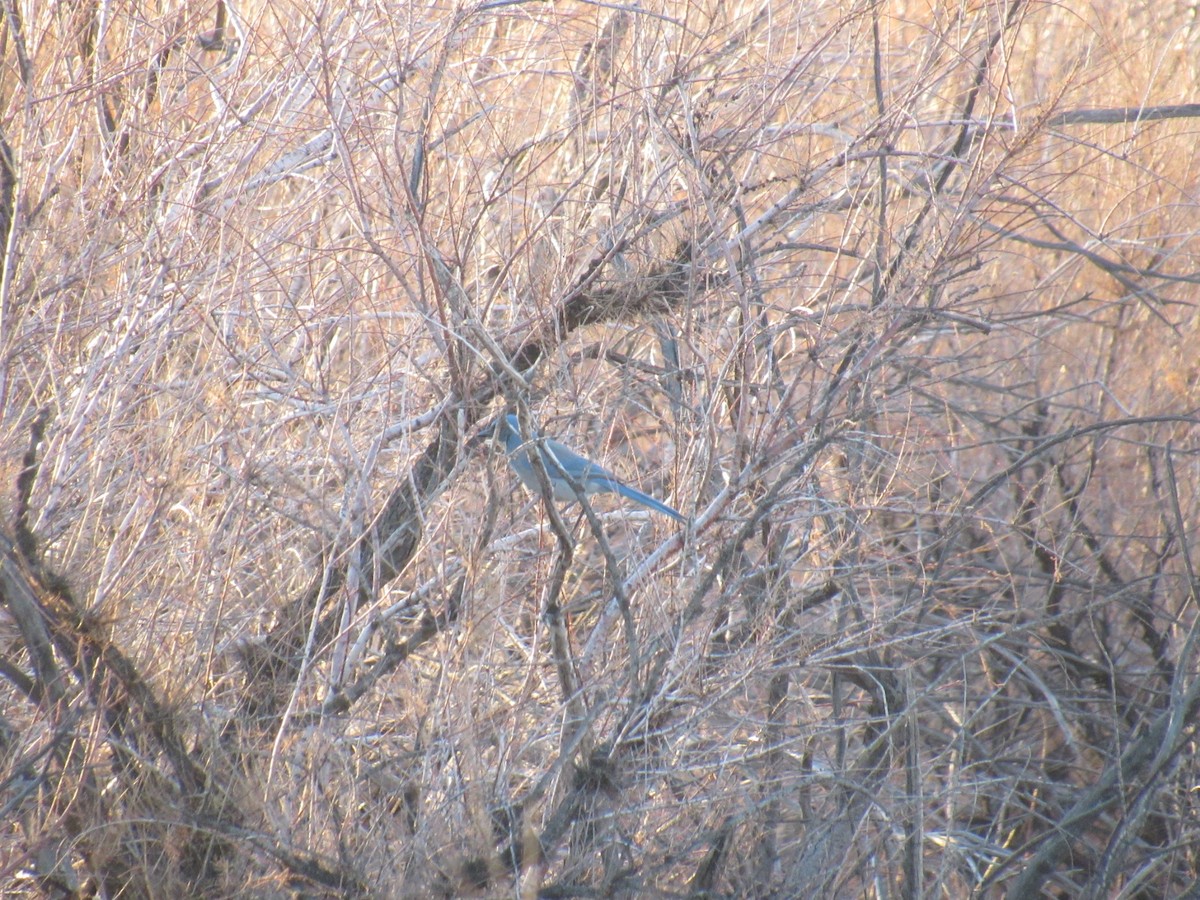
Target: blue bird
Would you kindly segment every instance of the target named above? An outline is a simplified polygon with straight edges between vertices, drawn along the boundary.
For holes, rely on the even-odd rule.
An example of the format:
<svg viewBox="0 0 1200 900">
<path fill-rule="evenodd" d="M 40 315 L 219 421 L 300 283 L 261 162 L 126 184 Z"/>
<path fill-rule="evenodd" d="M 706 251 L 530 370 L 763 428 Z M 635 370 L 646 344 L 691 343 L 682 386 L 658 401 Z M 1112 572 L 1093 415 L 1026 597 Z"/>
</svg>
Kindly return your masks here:
<svg viewBox="0 0 1200 900">
<path fill-rule="evenodd" d="M 549 438 L 539 441 L 526 441 L 521 435 L 519 420 L 515 414 L 508 413 L 497 420 L 489 430 L 498 432 L 505 445 L 510 465 L 521 481 L 535 493 L 539 490 L 537 477 L 529 452 L 530 448 L 540 448 L 543 465 L 549 480 L 554 498 L 561 501 L 574 501 L 579 499 L 571 482 L 578 484 L 585 496 L 608 492 L 614 492 L 643 506 L 671 517 L 679 522 L 686 522 L 686 518 L 676 510 L 650 496 L 624 484 L 600 465 L 584 458 L 557 441 Z"/>
</svg>

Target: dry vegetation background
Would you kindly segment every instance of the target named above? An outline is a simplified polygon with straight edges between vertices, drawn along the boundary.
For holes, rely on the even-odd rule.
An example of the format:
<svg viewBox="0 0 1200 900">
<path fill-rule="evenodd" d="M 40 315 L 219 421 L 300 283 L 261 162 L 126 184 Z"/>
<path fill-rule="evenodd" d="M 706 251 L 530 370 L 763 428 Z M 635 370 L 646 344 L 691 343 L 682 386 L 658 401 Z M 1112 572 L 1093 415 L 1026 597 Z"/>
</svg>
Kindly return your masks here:
<svg viewBox="0 0 1200 900">
<path fill-rule="evenodd" d="M 650 1 L 643 6 L 603 3 L 46 2 L 5 0 L 0 79 L 0 592 L 0 892 L 50 896 L 1175 897 L 1196 894 L 1200 855 L 1196 574 L 1200 132 L 1197 83 L 1200 31 L 1193 3 Z M 692 516 L 688 528 L 602 496 L 583 519 L 520 488 L 480 429 L 509 406 Z"/>
</svg>

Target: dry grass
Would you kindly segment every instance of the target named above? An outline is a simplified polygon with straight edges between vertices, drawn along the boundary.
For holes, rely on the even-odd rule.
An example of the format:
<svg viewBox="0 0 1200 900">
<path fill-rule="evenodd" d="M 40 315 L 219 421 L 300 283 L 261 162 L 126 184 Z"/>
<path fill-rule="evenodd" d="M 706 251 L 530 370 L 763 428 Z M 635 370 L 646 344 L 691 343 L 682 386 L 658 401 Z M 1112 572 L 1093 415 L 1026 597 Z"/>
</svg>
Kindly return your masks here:
<svg viewBox="0 0 1200 900">
<path fill-rule="evenodd" d="M 1194 100 L 1199 29 L 1189 4 L 1118 13 L 1118 4 L 761 3 L 327 5 L 247 2 L 244 6 L 6 3 L 1 90 L 0 281 L 1 686 L 0 881 L 6 895 L 208 896 L 1164 897 L 1196 892 L 1200 858 L 1194 730 L 1200 699 L 1195 586 L 1200 245 L 1195 110 L 1109 122 L 1093 112 Z M 686 530 L 601 496 L 580 524 L 521 489 L 478 428 L 508 404 L 695 518 Z"/>
</svg>

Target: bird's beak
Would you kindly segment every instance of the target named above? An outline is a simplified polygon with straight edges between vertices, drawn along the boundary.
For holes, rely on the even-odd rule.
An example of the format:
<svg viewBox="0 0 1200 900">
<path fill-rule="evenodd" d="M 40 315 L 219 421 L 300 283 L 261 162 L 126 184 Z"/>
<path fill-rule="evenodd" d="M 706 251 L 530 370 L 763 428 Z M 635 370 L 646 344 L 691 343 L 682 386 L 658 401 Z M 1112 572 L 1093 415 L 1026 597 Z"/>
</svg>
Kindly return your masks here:
<svg viewBox="0 0 1200 900">
<path fill-rule="evenodd" d="M 472 451 L 488 443 L 492 438 L 496 430 L 496 420 L 492 419 L 489 423 L 482 428 L 470 440 L 468 444 L 468 449 Z"/>
</svg>

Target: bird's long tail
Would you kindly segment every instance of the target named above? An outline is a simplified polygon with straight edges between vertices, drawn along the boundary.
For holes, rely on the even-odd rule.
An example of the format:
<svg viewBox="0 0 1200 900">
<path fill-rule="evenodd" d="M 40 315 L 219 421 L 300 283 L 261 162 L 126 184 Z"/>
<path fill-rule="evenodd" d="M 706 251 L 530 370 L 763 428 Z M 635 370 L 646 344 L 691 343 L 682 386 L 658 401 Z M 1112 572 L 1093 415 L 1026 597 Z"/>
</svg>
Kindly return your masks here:
<svg viewBox="0 0 1200 900">
<path fill-rule="evenodd" d="M 670 506 L 646 494 L 613 479 L 611 483 L 612 488 L 619 494 L 650 509 L 666 515 L 680 522 L 686 522 L 686 517 Z"/>
</svg>

